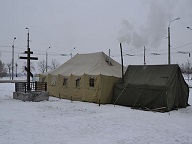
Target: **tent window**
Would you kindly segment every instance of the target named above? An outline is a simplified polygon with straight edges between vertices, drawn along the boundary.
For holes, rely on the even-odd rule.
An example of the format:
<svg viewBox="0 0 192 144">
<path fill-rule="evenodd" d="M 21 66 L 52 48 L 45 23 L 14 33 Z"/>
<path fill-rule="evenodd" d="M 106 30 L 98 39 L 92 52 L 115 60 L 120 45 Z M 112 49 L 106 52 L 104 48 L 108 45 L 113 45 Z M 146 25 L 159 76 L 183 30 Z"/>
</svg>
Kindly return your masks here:
<svg viewBox="0 0 192 144">
<path fill-rule="evenodd" d="M 76 81 L 76 87 L 80 87 L 80 79 L 82 78 L 77 78 Z"/>
<path fill-rule="evenodd" d="M 95 79 L 91 77 L 90 77 L 89 81 L 89 85 L 90 87 L 94 87 L 94 83 Z"/>
<path fill-rule="evenodd" d="M 63 85 L 67 85 L 68 83 L 68 78 L 63 78 Z"/>
</svg>

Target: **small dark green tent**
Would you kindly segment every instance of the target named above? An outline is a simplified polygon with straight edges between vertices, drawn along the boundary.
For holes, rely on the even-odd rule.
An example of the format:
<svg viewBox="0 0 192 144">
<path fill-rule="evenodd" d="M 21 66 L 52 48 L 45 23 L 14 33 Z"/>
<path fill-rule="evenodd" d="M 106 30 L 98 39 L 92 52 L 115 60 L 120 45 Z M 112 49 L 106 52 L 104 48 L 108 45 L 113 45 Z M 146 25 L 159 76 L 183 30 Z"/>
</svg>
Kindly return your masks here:
<svg viewBox="0 0 192 144">
<path fill-rule="evenodd" d="M 183 77 L 181 72 L 179 66 L 175 64 L 171 65 L 132 65 L 128 66 L 124 76 L 124 83 L 119 83 L 115 85 L 114 92 L 113 100 L 114 104 L 133 107 L 134 108 L 138 108 L 150 110 L 154 110 L 169 111 L 175 108 L 184 108 L 188 106 L 189 88 Z"/>
</svg>

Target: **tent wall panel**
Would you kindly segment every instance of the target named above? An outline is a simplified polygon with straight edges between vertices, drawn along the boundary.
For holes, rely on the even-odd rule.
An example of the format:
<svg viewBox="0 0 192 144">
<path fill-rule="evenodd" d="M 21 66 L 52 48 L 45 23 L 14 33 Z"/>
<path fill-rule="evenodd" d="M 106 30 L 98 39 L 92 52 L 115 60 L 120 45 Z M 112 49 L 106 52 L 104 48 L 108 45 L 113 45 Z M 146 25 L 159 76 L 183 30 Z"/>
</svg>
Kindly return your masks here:
<svg viewBox="0 0 192 144">
<path fill-rule="evenodd" d="M 119 82 L 119 78 L 118 78 L 111 76 L 100 75 L 101 77 L 101 88 L 100 86 L 101 90 L 101 93 L 98 98 L 99 98 L 101 103 L 111 103 L 112 101 L 113 91 L 114 85 L 118 80 Z"/>
<path fill-rule="evenodd" d="M 84 101 L 98 103 L 98 96 L 100 89 L 100 84 L 101 80 L 100 79 L 100 75 L 92 75 L 84 74 L 84 86 L 83 90 L 84 88 L 84 93 L 82 101 Z M 94 79 L 94 85 L 93 87 L 89 85 L 91 84 L 89 82 L 91 77 L 92 78 Z"/>
<path fill-rule="evenodd" d="M 47 85 L 49 94 L 56 97 L 59 97 L 59 89 L 60 89 L 59 85 L 58 76 L 56 75 L 52 75 L 48 74 L 47 79 Z"/>
</svg>

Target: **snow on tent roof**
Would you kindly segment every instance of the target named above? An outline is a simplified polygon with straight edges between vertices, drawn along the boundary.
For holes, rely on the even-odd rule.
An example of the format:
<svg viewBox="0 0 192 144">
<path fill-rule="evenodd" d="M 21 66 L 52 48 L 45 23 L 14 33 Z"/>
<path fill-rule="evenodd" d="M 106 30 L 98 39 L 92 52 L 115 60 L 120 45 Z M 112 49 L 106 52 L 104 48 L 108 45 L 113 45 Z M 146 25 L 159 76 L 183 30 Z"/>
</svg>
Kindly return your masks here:
<svg viewBox="0 0 192 144">
<path fill-rule="evenodd" d="M 85 74 L 94 75 L 98 75 L 100 74 L 110 76 L 121 77 L 121 64 L 110 58 L 111 66 L 108 62 L 109 58 L 105 53 L 101 52 L 96 52 L 98 53 L 81 54 L 77 54 L 66 62 L 56 69 L 50 72 L 50 74 L 54 75 L 58 75 L 59 74 L 64 76 L 68 76 L 72 74 L 75 75 L 80 75 L 78 76 Z"/>
</svg>

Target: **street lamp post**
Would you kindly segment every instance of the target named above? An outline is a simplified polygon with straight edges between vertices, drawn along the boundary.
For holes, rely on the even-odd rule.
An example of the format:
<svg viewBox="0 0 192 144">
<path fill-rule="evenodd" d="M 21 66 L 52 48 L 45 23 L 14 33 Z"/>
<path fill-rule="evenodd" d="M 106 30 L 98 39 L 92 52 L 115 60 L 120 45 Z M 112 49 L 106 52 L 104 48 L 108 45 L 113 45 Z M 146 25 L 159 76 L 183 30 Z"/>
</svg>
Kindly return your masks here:
<svg viewBox="0 0 192 144">
<path fill-rule="evenodd" d="M 15 36 L 13 40 L 12 51 L 12 81 L 14 78 L 14 42 L 16 39 L 16 38 Z"/>
<path fill-rule="evenodd" d="M 191 30 L 192 30 L 190 27 L 186 27 Z M 190 54 L 189 52 L 189 56 L 190 58 Z"/>
<path fill-rule="evenodd" d="M 48 61 L 48 50 L 51 48 L 49 47 L 46 51 L 46 73 L 47 71 L 48 63 L 47 65 Z"/>
<path fill-rule="evenodd" d="M 173 21 L 181 19 L 179 18 L 175 18 L 177 19 L 173 19 L 173 20 L 169 22 L 168 29 L 168 64 L 170 65 L 171 64 L 170 51 L 170 46 L 171 48 L 170 43 L 170 25 Z"/>
<path fill-rule="evenodd" d="M 191 30 L 192 30 L 192 28 L 188 27 L 187 28 Z M 190 53 L 188 53 L 189 55 L 190 58 Z"/>
</svg>

